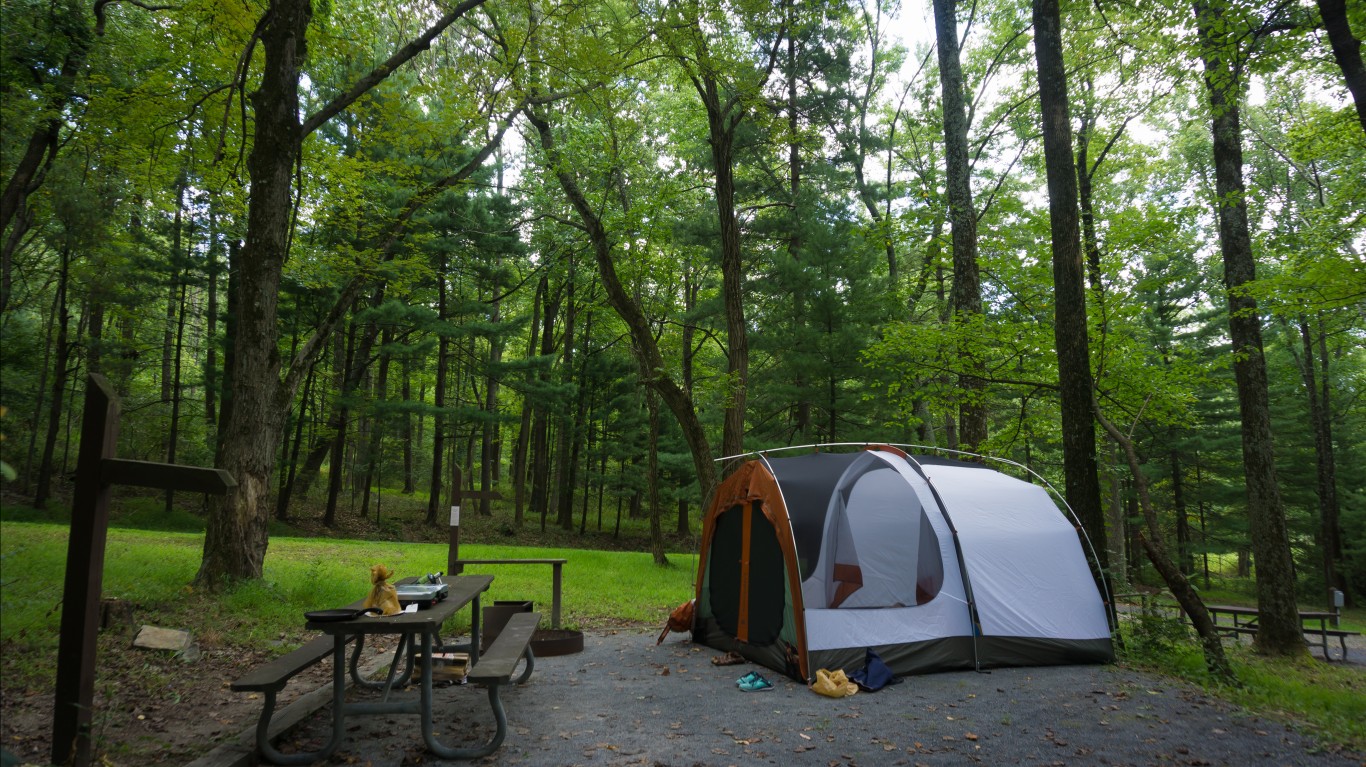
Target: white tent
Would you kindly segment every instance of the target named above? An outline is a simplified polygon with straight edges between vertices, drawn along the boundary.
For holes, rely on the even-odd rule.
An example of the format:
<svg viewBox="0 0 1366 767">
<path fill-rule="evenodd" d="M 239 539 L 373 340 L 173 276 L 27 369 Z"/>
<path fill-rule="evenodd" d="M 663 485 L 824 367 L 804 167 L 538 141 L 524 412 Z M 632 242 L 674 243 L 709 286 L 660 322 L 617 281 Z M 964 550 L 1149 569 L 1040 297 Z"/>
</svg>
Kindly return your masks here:
<svg viewBox="0 0 1366 767">
<path fill-rule="evenodd" d="M 1044 489 L 977 464 L 909 455 L 884 446 L 855 453 L 826 453 L 750 461 L 723 483 L 704 521 L 694 638 L 806 680 L 819 668 L 855 670 L 863 665 L 866 648 L 872 648 L 899 674 L 949 668 L 1111 661 L 1113 656 L 1108 618 L 1077 533 Z"/>
</svg>

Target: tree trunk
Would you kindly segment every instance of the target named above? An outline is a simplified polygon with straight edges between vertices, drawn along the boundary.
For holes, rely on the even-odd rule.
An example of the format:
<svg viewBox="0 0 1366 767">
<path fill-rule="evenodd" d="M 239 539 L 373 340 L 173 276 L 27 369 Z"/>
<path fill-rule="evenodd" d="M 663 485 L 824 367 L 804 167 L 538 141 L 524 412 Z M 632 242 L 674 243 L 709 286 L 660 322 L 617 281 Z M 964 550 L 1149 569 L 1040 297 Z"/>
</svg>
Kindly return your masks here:
<svg viewBox="0 0 1366 767">
<path fill-rule="evenodd" d="M 1366 132 L 1366 68 L 1361 55 L 1362 42 L 1353 35 L 1348 19 L 1346 0 L 1316 0 L 1331 44 L 1334 58 L 1342 71 L 1362 127 Z"/>
<path fill-rule="evenodd" d="M 1094 576 L 1103 581 L 1108 569 L 1108 552 L 1096 457 L 1095 428 L 1091 405 L 1093 389 L 1089 352 L 1085 278 L 1078 211 L 1078 193 L 1072 145 L 1066 75 L 1063 58 L 1060 15 L 1057 0 L 1034 0 L 1033 15 L 1048 189 L 1053 260 L 1055 332 L 1059 380 L 1063 456 L 1066 500 L 1083 526 L 1100 569 Z"/>
<path fill-rule="evenodd" d="M 1313 335 L 1308 318 L 1302 315 L 1297 319 L 1303 350 L 1302 373 L 1306 390 L 1314 439 L 1316 463 L 1316 483 L 1320 522 L 1320 542 L 1323 552 L 1323 571 L 1327 588 L 1340 590 L 1345 594 L 1349 593 L 1345 576 L 1339 568 L 1343 555 L 1339 504 L 1336 486 L 1336 465 L 1332 431 L 1331 387 L 1329 371 L 1329 359 L 1321 319 L 1316 353 Z"/>
<path fill-rule="evenodd" d="M 565 406 L 560 414 L 557 438 L 555 480 L 557 507 L 557 524 L 562 529 L 568 531 L 573 529 L 573 447 L 577 441 L 576 409 Z M 578 306 L 576 304 L 576 260 L 572 252 L 568 257 L 568 274 L 566 280 L 566 289 L 563 352 L 561 360 L 561 373 L 565 383 L 573 385 L 575 374 L 574 368 L 576 345 L 575 337 Z M 583 402 L 584 392 L 582 387 L 577 387 L 576 400 Z"/>
<path fill-rule="evenodd" d="M 312 6 L 310 0 L 272 0 L 258 26 L 260 44 L 264 52 L 259 87 L 252 95 L 254 136 L 247 164 L 251 192 L 248 205 L 246 245 L 241 254 L 230 408 L 221 437 L 218 465 L 234 477 L 238 485 L 224 496 L 210 500 L 202 563 L 195 580 L 202 587 L 217 588 L 227 581 L 260 577 L 268 543 L 269 479 L 286 411 L 304 372 L 361 282 L 349 284 L 334 309 L 294 359 L 282 380 L 278 344 L 278 295 L 293 222 L 293 179 L 305 136 L 349 106 L 403 64 L 427 48 L 438 34 L 484 0 L 464 0 L 424 31 L 301 123 L 299 94 Z"/>
<path fill-rule="evenodd" d="M 238 485 L 221 498 L 211 498 L 202 564 L 195 582 L 215 589 L 223 579 L 260 578 L 268 540 L 268 491 L 275 449 L 279 442 L 287 398 L 281 396 L 277 317 L 279 288 L 288 246 L 293 207 L 292 193 L 293 171 L 304 138 L 298 121 L 300 69 L 306 52 L 305 35 L 312 13 L 310 0 L 274 0 L 260 28 L 265 57 L 259 89 L 253 94 L 255 135 L 248 163 L 251 191 L 248 207 L 248 233 L 238 272 L 240 291 L 231 386 L 232 412 L 224 434 L 219 466 L 234 476 Z"/>
<path fill-rule="evenodd" d="M 186 286 L 182 280 L 179 291 L 177 317 L 174 339 L 173 374 L 172 374 L 170 423 L 167 438 L 166 463 L 174 465 L 177 461 L 177 449 L 179 438 L 182 396 L 182 378 L 184 339 L 187 312 L 186 303 Z M 168 488 L 165 492 L 165 511 L 169 514 L 173 508 L 174 491 Z"/>
<path fill-rule="evenodd" d="M 1173 499 L 1173 511 L 1175 518 L 1175 528 L 1177 548 L 1177 564 L 1184 577 L 1190 578 L 1194 573 L 1194 563 L 1189 516 L 1185 496 L 1182 466 L 1177 452 L 1173 451 L 1169 454 Z"/>
<path fill-rule="evenodd" d="M 486 494 L 479 500 L 479 515 L 487 517 L 492 515 L 491 499 L 486 495 L 492 491 L 497 481 L 498 447 L 501 425 L 498 414 L 499 408 L 499 369 L 503 354 L 503 340 L 499 337 L 490 338 L 488 374 L 485 380 L 485 393 L 484 408 L 486 419 L 482 428 L 480 458 L 480 490 Z M 490 322 L 496 325 L 499 321 L 499 303 L 495 301 L 491 308 Z"/>
<path fill-rule="evenodd" d="M 514 529 L 520 529 L 525 519 L 526 495 L 532 423 L 532 407 L 524 403 L 513 458 L 514 516 Z M 537 338 L 541 312 L 548 289 L 548 277 L 543 273 L 538 283 L 533 300 L 532 314 L 527 346 L 527 358 L 531 360 L 536 354 Z M 526 388 L 529 392 L 533 381 L 534 373 L 528 368 L 526 372 Z"/>
<path fill-rule="evenodd" d="M 63 248 L 60 254 L 60 264 L 55 302 L 56 335 L 52 365 L 52 381 L 46 432 L 40 465 L 38 470 L 33 506 L 38 509 L 45 509 L 51 492 L 51 480 L 55 470 L 55 449 L 64 407 L 65 388 L 68 378 L 71 353 L 71 345 L 68 338 L 70 317 L 67 296 L 69 291 L 71 255 L 69 249 Z"/>
<path fill-rule="evenodd" d="M 368 447 L 366 451 L 365 472 L 361 487 L 363 495 L 360 515 L 363 519 L 368 516 L 371 488 L 375 483 L 376 474 L 382 459 L 383 437 L 385 430 L 385 419 L 383 409 L 388 396 L 387 387 L 388 371 L 392 357 L 385 349 L 392 341 L 392 329 L 387 326 L 382 331 L 379 367 L 374 386 L 374 405 L 371 409 L 371 430 Z"/>
<path fill-rule="evenodd" d="M 798 105 L 796 35 L 793 20 L 793 0 L 784 0 L 784 11 L 787 18 L 787 73 L 788 167 L 788 191 L 790 206 L 788 217 L 788 256 L 795 266 L 801 263 L 803 242 L 801 231 L 804 210 L 801 200 L 802 164 L 800 149 L 800 119 Z M 809 441 L 812 417 L 812 404 L 804 369 L 797 366 L 793 383 L 798 400 L 795 404 L 793 430 L 802 444 Z M 798 289 L 793 291 L 793 322 L 799 328 L 806 322 L 805 293 Z M 797 353 L 801 354 L 803 341 L 798 340 Z"/>
<path fill-rule="evenodd" d="M 278 495 L 275 516 L 279 521 L 288 521 L 288 510 L 298 474 L 297 470 L 299 454 L 304 437 L 303 426 L 307 419 L 308 403 L 311 397 L 317 369 L 311 367 L 305 381 L 298 405 L 298 415 L 294 422 L 295 432 L 289 457 L 287 458 L 288 470 Z"/>
<path fill-rule="evenodd" d="M 217 421 L 218 369 L 218 319 L 219 305 L 218 292 L 220 269 L 219 256 L 220 234 L 217 228 L 216 196 L 211 198 L 209 213 L 209 239 L 207 244 L 205 330 L 204 342 L 205 358 L 203 367 L 205 419 L 206 424 L 213 426 Z"/>
<path fill-rule="evenodd" d="M 947 191 L 952 227 L 953 283 L 951 297 L 954 322 L 966 322 L 982 314 L 980 277 L 977 262 L 978 251 L 976 213 L 972 196 L 967 137 L 968 125 L 956 17 L 957 0 L 933 0 L 942 95 Z M 984 402 L 985 384 L 978 373 L 981 369 L 981 361 L 969 358 L 965 364 L 970 372 L 959 375 L 959 387 L 962 391 L 957 438 L 965 451 L 977 451 L 987 439 L 987 412 Z"/>
<path fill-rule="evenodd" d="M 548 407 L 543 403 L 534 408 L 531 447 L 531 512 L 539 517 L 541 530 L 545 531 L 550 502 L 550 428 Z M 555 350 L 554 330 L 559 308 L 560 296 L 547 291 L 543 310 L 540 340 L 540 356 L 544 359 L 549 359 Z M 540 374 L 543 389 L 550 380 L 550 371 L 544 368 Z"/>
<path fill-rule="evenodd" d="M 562 494 L 560 504 L 560 514 L 561 526 L 568 531 L 573 529 L 573 512 L 572 505 L 574 490 L 577 485 L 577 477 L 583 450 L 590 395 L 590 389 L 584 384 L 588 379 L 588 365 L 589 357 L 587 349 L 591 336 L 592 326 L 592 312 L 585 319 L 582 341 L 584 349 L 581 353 L 583 359 L 580 366 L 576 396 L 576 404 L 571 423 L 572 437 L 569 441 L 568 456 L 561 474 L 561 482 Z M 587 491 L 585 486 L 585 504 Z"/>
<path fill-rule="evenodd" d="M 649 510 L 649 523 L 651 551 L 654 563 L 661 566 L 667 565 L 668 561 L 664 548 L 662 529 L 662 510 L 660 506 L 659 482 L 658 444 L 660 432 L 660 425 L 658 393 L 648 388 L 645 393 L 648 412 L 649 432 L 647 456 L 647 486 Z"/>
<path fill-rule="evenodd" d="M 345 472 L 345 461 L 347 438 L 351 420 L 350 393 L 353 388 L 352 377 L 359 366 L 356 348 L 356 327 L 353 320 L 346 333 L 345 355 L 341 362 L 341 383 L 332 415 L 328 482 L 323 522 L 328 527 L 335 527 L 337 505 Z"/>
<path fill-rule="evenodd" d="M 1078 199 L 1081 217 L 1082 239 L 1088 281 L 1095 298 L 1097 307 L 1104 317 L 1104 289 L 1099 238 L 1095 223 L 1093 184 L 1094 171 L 1090 163 L 1090 142 L 1097 123 L 1094 100 L 1094 83 L 1089 73 L 1082 77 L 1083 96 L 1081 100 L 1082 110 L 1076 141 L 1076 168 Z"/>
<path fill-rule="evenodd" d="M 403 470 L 403 485 L 402 494 L 411 496 L 415 493 L 414 456 L 413 446 L 414 440 L 413 414 L 405 409 L 401 417 L 400 437 L 402 444 Z M 412 403 L 411 381 L 412 361 L 410 356 L 405 355 L 402 362 L 401 400 L 405 403 Z"/>
<path fill-rule="evenodd" d="M 1239 103 L 1242 93 L 1242 76 L 1222 0 L 1195 0 L 1194 6 L 1212 123 L 1217 209 L 1227 299 L 1235 381 L 1238 392 L 1245 478 L 1252 547 L 1257 569 L 1256 585 L 1259 613 L 1256 647 L 1267 655 L 1300 656 L 1306 654 L 1296 602 L 1294 568 L 1274 462 L 1267 376 L 1257 302 L 1248 289 L 1255 280 L 1255 263 L 1249 229 L 1243 173 L 1242 140 Z"/>
<path fill-rule="evenodd" d="M 1200 637 L 1207 669 L 1211 675 L 1223 682 L 1236 683 L 1236 677 L 1223 649 L 1219 635 L 1209 614 L 1198 594 L 1167 554 L 1156 515 L 1151 503 L 1146 477 L 1131 441 L 1105 417 L 1093 398 L 1094 417 L 1123 451 L 1127 460 L 1146 528 L 1146 534 L 1140 529 L 1137 534 L 1140 544 L 1189 619 Z"/>
<path fill-rule="evenodd" d="M 710 446 L 690 395 L 669 376 L 648 320 L 639 305 L 624 288 L 616 271 L 609 236 L 594 208 L 585 197 L 576 180 L 561 164 L 557 147 L 550 125 L 545 118 L 534 110 L 528 110 L 529 120 L 537 130 L 542 148 L 551 162 L 553 170 L 569 202 L 585 225 L 608 301 L 628 327 L 641 368 L 643 381 L 657 391 L 680 425 L 692 456 L 701 496 L 708 504 L 717 486 L 716 471 L 712 463 Z"/>
<path fill-rule="evenodd" d="M 432 466 L 428 488 L 429 494 L 425 523 L 430 526 L 436 525 L 438 510 L 442 504 L 443 463 L 447 422 L 445 414 L 447 384 L 447 372 L 450 362 L 449 339 L 447 333 L 438 333 L 437 363 L 434 390 Z M 437 315 L 438 323 L 444 323 L 447 317 L 447 288 L 446 279 L 447 263 L 443 253 L 436 278 L 438 294 Z"/>
<path fill-rule="evenodd" d="M 715 201 L 718 217 L 721 258 L 723 302 L 727 333 L 727 393 L 723 419 L 722 455 L 738 457 L 722 466 L 723 477 L 739 467 L 743 446 L 748 374 L 748 346 L 744 310 L 744 275 L 739 220 L 735 209 L 734 146 L 736 131 L 741 121 L 738 106 L 723 103 L 715 77 L 704 75 L 697 88 L 706 108 L 708 123 L 708 139 L 713 160 Z"/>
</svg>

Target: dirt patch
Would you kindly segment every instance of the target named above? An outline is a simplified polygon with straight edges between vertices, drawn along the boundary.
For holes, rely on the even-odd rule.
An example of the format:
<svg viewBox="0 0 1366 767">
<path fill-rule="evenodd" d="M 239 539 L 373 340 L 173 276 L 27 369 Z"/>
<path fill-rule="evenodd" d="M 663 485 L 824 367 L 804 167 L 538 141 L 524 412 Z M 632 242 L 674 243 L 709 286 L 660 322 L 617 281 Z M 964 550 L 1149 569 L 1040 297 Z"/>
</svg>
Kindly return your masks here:
<svg viewBox="0 0 1366 767">
<path fill-rule="evenodd" d="M 94 745 L 105 766 L 118 767 L 187 763 L 256 724 L 263 703 L 260 694 L 232 692 L 230 683 L 270 657 L 273 653 L 204 639 L 187 655 L 133 648 L 130 634 L 111 630 L 100 635 L 95 694 Z M 5 749 L 26 763 L 46 764 L 50 762 L 53 695 L 51 678 L 36 678 L 26 671 L 38 661 L 10 642 L 6 644 L 0 664 L 0 731 Z M 329 681 L 330 664 L 322 663 L 294 678 L 280 697 L 283 705 Z M 50 657 L 42 664 L 51 667 Z"/>
</svg>

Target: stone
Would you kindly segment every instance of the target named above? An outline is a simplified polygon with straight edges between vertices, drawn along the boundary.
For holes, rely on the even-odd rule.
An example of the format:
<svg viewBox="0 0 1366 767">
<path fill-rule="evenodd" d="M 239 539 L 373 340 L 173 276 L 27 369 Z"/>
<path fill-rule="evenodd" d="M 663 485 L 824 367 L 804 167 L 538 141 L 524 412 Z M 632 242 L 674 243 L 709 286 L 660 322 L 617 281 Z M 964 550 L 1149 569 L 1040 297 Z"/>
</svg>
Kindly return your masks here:
<svg viewBox="0 0 1366 767">
<path fill-rule="evenodd" d="M 189 632 L 178 630 L 161 628 L 147 625 L 142 625 L 133 641 L 133 646 L 146 649 L 161 650 L 168 650 L 176 652 L 184 652 L 191 644 L 191 636 Z"/>
</svg>

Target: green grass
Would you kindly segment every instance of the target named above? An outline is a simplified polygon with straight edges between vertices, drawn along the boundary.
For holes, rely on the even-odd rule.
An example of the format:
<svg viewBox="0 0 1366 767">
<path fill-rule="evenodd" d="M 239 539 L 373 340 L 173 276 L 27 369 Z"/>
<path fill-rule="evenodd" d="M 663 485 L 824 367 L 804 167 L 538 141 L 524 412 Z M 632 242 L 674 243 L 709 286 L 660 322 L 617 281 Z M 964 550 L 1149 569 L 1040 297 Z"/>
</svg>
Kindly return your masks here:
<svg viewBox="0 0 1366 767">
<path fill-rule="evenodd" d="M 202 535 L 175 532 L 110 529 L 106 551 L 103 596 L 132 603 L 139 622 L 192 630 L 200 637 L 256 646 L 297 644 L 305 639 L 302 615 L 307 610 L 342 606 L 365 597 L 369 589 L 369 566 L 381 562 L 394 570 L 397 576 L 419 575 L 444 569 L 448 549 L 444 544 L 346 541 L 331 539 L 271 538 L 261 581 L 242 584 L 219 594 L 198 593 L 191 587 L 202 555 Z M 671 609 L 692 596 L 695 556 L 673 554 L 668 567 L 657 567 L 646 553 L 464 544 L 460 552 L 467 558 L 564 558 L 562 626 L 578 629 L 622 625 L 663 625 Z M 7 650 L 54 648 L 59 627 L 68 529 L 62 525 L 0 521 L 0 640 Z M 466 572 L 486 572 L 496 577 L 486 600 L 531 600 L 548 616 L 553 591 L 549 565 L 502 565 L 468 568 Z M 450 628 L 461 630 L 468 626 L 468 613 L 463 611 Z"/>
<path fill-rule="evenodd" d="M 1123 624 L 1124 661 L 1135 666 L 1185 679 L 1234 704 L 1296 726 L 1311 733 L 1322 743 L 1338 744 L 1359 751 L 1366 751 L 1366 674 L 1358 668 L 1307 657 L 1292 660 L 1267 658 L 1255 654 L 1248 643 L 1223 643 L 1240 684 L 1234 687 L 1213 682 L 1205 671 L 1204 658 L 1189 627 L 1175 618 L 1149 615 L 1137 617 Z M 1340 625 L 1345 629 L 1361 631 L 1366 622 L 1366 609 L 1346 610 Z"/>
</svg>

